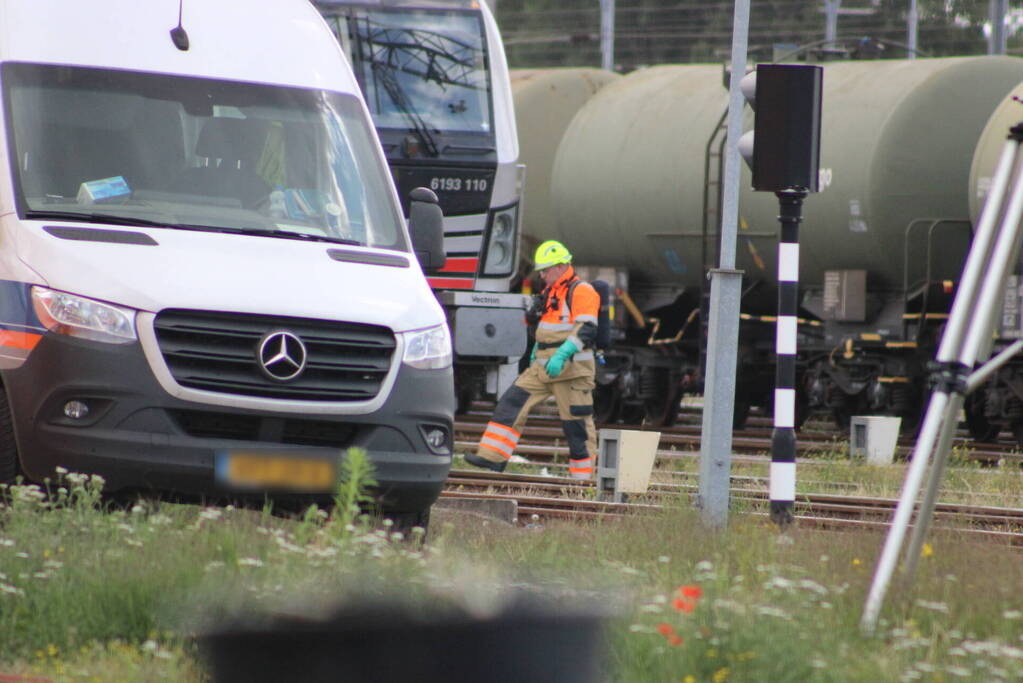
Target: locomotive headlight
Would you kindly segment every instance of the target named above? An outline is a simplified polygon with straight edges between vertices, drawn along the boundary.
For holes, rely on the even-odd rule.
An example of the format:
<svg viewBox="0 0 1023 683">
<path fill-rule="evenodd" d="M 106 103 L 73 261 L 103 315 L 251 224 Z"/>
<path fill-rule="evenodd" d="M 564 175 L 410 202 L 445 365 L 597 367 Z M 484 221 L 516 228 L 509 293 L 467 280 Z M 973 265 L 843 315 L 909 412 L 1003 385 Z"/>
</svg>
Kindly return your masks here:
<svg viewBox="0 0 1023 683">
<path fill-rule="evenodd" d="M 503 276 L 510 275 L 514 266 L 517 231 L 517 224 L 518 204 L 495 211 L 491 217 L 484 263 L 481 271 L 484 276 Z"/>
<path fill-rule="evenodd" d="M 405 345 L 402 359 L 405 364 L 418 369 L 444 369 L 452 364 L 452 348 L 451 339 L 447 323 L 435 327 L 403 333 Z"/>
</svg>

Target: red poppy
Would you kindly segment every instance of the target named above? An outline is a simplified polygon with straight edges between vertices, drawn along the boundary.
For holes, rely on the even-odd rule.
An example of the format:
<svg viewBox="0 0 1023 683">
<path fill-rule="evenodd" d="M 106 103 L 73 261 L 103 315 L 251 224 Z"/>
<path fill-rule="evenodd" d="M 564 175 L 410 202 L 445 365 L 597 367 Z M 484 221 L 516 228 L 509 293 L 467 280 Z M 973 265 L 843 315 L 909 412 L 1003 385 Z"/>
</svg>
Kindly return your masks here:
<svg viewBox="0 0 1023 683">
<path fill-rule="evenodd" d="M 672 634 L 668 639 L 670 645 L 675 646 L 681 645 L 683 643 L 683 639 L 677 635 Z"/>
<path fill-rule="evenodd" d="M 657 629 L 662 635 L 668 636 L 673 635 L 674 631 L 671 625 L 666 623 L 661 623 L 657 625 Z"/>
<path fill-rule="evenodd" d="M 674 608 L 680 611 L 687 613 L 691 613 L 697 605 L 693 602 L 688 601 L 681 598 L 676 598 L 673 602 Z"/>
<path fill-rule="evenodd" d="M 687 585 L 679 587 L 678 592 L 684 597 L 696 600 L 700 599 L 702 596 L 702 588 L 697 585 Z"/>
</svg>

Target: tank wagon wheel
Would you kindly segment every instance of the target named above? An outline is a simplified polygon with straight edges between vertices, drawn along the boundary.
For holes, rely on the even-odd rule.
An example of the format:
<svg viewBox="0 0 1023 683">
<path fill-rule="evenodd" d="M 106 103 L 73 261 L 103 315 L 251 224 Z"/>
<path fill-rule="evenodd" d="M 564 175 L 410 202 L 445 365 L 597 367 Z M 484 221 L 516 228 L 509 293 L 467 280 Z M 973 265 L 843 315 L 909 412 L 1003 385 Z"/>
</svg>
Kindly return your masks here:
<svg viewBox="0 0 1023 683">
<path fill-rule="evenodd" d="M 4 388 L 0 386 L 0 483 L 13 483 L 20 472 L 18 455 L 10 409 L 7 396 Z"/>
<path fill-rule="evenodd" d="M 832 409 L 832 414 L 835 425 L 840 430 L 846 432 L 850 429 L 852 415 L 853 416 L 862 412 L 858 407 L 859 402 L 851 400 L 842 405 Z"/>
<path fill-rule="evenodd" d="M 593 393 L 594 415 L 594 421 L 598 424 L 611 424 L 617 422 L 621 417 L 622 405 L 619 392 L 614 385 L 604 385 L 598 384 L 595 388 Z"/>
<path fill-rule="evenodd" d="M 1000 425 L 991 423 L 984 413 L 984 404 L 983 397 L 978 391 L 966 396 L 963 409 L 968 432 L 974 442 L 996 442 L 1000 431 Z"/>
<path fill-rule="evenodd" d="M 663 392 L 659 392 L 655 397 L 648 398 L 644 403 L 644 416 L 643 423 L 661 427 L 674 425 L 678 419 L 683 392 L 681 387 L 673 388 L 670 385 L 663 387 Z"/>
</svg>

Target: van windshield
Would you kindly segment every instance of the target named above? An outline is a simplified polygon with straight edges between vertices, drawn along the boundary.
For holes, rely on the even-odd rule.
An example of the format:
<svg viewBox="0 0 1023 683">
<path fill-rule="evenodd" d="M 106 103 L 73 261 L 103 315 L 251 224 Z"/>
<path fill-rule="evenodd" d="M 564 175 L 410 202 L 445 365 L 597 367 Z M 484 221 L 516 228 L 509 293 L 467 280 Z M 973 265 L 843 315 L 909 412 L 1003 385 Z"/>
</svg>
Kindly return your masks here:
<svg viewBox="0 0 1023 683">
<path fill-rule="evenodd" d="M 5 62 L 2 73 L 8 131 L 13 131 L 11 159 L 19 215 L 23 218 L 62 218 L 121 223 L 297 237 L 409 251 L 370 125 L 356 96 L 316 90 L 125 71 Z"/>
</svg>

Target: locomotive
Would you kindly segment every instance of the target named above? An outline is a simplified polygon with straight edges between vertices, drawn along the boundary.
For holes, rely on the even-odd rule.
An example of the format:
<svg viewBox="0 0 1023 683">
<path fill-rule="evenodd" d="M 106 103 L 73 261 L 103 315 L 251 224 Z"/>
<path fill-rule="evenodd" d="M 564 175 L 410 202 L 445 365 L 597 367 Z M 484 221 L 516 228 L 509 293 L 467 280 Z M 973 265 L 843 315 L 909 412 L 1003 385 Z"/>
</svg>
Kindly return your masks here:
<svg viewBox="0 0 1023 683">
<path fill-rule="evenodd" d="M 797 421 L 814 411 L 829 411 L 840 426 L 855 414 L 898 414 L 907 430 L 914 429 L 926 399 L 928 370 L 955 292 L 988 175 L 1012 117 L 1023 113 L 1009 92 L 1023 80 L 1023 60 L 1007 57 L 825 62 L 819 192 L 806 200 L 801 231 Z M 527 181 L 522 228 L 527 239 L 563 239 L 586 275 L 603 275 L 612 281 L 615 343 L 607 352 L 596 394 L 599 417 L 665 425 L 674 421 L 682 394 L 700 391 L 706 352 L 703 343 L 709 289 L 706 271 L 717 266 L 727 91 L 721 65 L 663 65 L 594 81 L 591 69 L 512 73 L 518 127 L 525 140 L 549 121 L 562 132 L 557 142 L 523 147 L 528 179 L 550 181 L 538 190 Z M 744 271 L 736 397 L 736 424 L 741 426 L 752 405 L 771 411 L 776 302 L 777 198 L 752 191 L 748 170 L 743 172 L 736 266 Z M 992 438 L 1003 426 L 1023 433 L 1023 368 L 1010 367 L 968 403 L 967 418 L 975 438 Z M 1006 339 L 1021 336 L 1019 283 L 1012 281 L 1015 318 L 1001 331 Z M 573 88 L 580 94 L 573 98 L 553 96 Z"/>
</svg>

